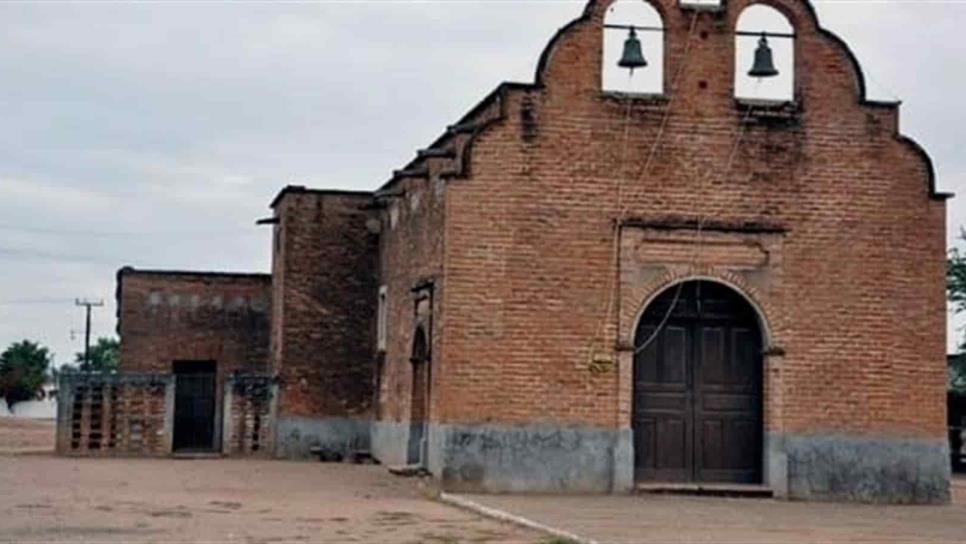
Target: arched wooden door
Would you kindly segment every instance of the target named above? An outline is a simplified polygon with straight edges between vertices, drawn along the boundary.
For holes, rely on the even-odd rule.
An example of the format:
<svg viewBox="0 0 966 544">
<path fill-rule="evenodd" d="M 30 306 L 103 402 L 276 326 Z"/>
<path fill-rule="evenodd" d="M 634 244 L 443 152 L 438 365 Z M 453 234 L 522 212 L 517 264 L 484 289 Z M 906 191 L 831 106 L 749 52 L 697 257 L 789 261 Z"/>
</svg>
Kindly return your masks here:
<svg viewBox="0 0 966 544">
<path fill-rule="evenodd" d="M 695 281 L 669 288 L 648 306 L 638 326 L 635 339 L 633 420 L 636 480 L 640 482 L 762 483 L 762 335 L 755 311 L 741 295 L 721 284 Z"/>
</svg>

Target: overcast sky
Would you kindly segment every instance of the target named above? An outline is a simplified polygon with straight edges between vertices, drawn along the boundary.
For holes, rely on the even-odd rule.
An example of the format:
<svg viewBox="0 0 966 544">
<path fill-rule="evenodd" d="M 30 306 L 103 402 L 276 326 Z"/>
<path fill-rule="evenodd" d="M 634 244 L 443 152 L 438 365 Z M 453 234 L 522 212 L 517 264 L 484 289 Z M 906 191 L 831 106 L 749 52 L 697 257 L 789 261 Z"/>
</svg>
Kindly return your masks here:
<svg viewBox="0 0 966 544">
<path fill-rule="evenodd" d="M 114 334 L 114 272 L 125 264 L 145 268 L 268 271 L 270 232 L 253 226 L 277 191 L 286 184 L 372 190 L 503 80 L 531 81 L 538 56 L 556 29 L 581 13 L 583 1 L 367 1 L 303 3 L 109 3 L 7 2 L 0 3 L 0 348 L 22 337 L 40 341 L 54 349 L 58 362 L 68 362 L 82 346 L 83 312 L 72 305 L 75 297 L 104 299 L 108 306 L 95 312 L 94 336 Z M 966 2 L 835 0 L 816 3 L 821 22 L 849 42 L 865 68 L 871 98 L 902 99 L 902 130 L 925 146 L 937 163 L 940 191 L 963 191 L 966 161 L 961 134 L 966 126 L 966 41 L 962 36 Z M 961 199 L 950 202 L 950 233 L 955 233 L 966 218 Z"/>
</svg>

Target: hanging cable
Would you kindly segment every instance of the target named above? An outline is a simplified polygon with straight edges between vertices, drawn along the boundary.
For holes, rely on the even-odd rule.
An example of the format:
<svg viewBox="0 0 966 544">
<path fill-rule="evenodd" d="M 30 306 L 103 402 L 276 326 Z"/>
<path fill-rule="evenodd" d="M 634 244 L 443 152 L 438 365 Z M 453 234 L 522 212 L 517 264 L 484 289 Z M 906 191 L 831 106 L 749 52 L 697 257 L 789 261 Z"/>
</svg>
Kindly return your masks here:
<svg viewBox="0 0 966 544">
<path fill-rule="evenodd" d="M 747 132 L 747 125 L 753 111 L 753 106 L 749 105 L 740 123 L 738 133 L 722 174 L 722 180 L 726 181 L 732 169 L 739 150 Z M 668 310 L 658 326 L 645 342 L 635 348 L 635 355 L 642 353 L 657 337 L 669 320 L 679 300 L 685 282 L 680 282 L 673 300 Z M 703 234 L 706 218 L 705 213 L 699 213 L 697 227 L 696 247 L 692 259 L 691 266 L 692 270 L 696 269 L 703 249 Z M 703 194 L 704 182 L 712 178 L 710 174 L 702 178 L 702 183 L 699 187 L 699 194 Z M 700 302 L 700 279 L 698 282 L 696 298 Z"/>
<path fill-rule="evenodd" d="M 620 162 L 618 170 L 619 174 L 617 186 L 617 205 L 618 215 L 614 228 L 612 255 L 614 272 L 608 283 L 605 312 L 594 336 L 591 340 L 588 358 L 592 363 L 596 344 L 606 333 L 606 325 L 614 309 L 618 280 L 620 253 L 620 234 L 626 211 L 624 204 L 623 190 L 624 176 L 623 172 L 629 136 L 631 105 L 631 98 L 628 94 L 628 106 Z M 670 96 L 661 120 L 657 134 L 652 144 L 645 162 L 644 171 L 650 168 L 665 132 L 670 117 L 670 113 L 677 94 L 676 90 L 686 67 L 694 40 L 695 31 L 697 27 L 698 13 L 694 12 L 688 34 L 688 38 L 681 61 L 669 86 Z"/>
</svg>

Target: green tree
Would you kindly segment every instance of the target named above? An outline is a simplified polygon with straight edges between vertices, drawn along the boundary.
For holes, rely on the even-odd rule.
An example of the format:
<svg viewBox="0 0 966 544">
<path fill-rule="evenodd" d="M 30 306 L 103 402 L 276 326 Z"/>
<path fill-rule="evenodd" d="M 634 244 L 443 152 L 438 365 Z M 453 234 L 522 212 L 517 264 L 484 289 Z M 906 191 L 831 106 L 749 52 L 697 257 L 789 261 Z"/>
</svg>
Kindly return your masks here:
<svg viewBox="0 0 966 544">
<path fill-rule="evenodd" d="M 949 303 L 956 314 L 966 313 L 966 252 L 958 248 L 954 248 L 949 251 L 947 262 L 947 295 Z M 966 339 L 960 339 L 959 344 L 960 355 L 952 359 L 949 370 L 950 376 L 950 390 L 966 392 L 966 357 L 962 353 L 966 348 Z M 961 229 L 960 239 L 966 242 L 966 231 Z"/>
<path fill-rule="evenodd" d="M 958 314 L 966 311 L 966 254 L 960 248 L 954 248 L 949 251 L 947 262 L 947 289 L 948 299 L 953 308 L 954 312 Z M 961 230 L 960 238 L 966 242 L 966 231 Z M 960 342 L 961 349 L 966 346 L 966 342 Z"/>
<path fill-rule="evenodd" d="M 52 355 L 47 348 L 27 340 L 12 344 L 0 355 L 0 396 L 4 397 L 9 405 L 28 400 L 36 399 L 42 391 L 52 360 Z"/>
<path fill-rule="evenodd" d="M 112 373 L 117 371 L 119 364 L 119 343 L 117 339 L 101 337 L 90 348 L 90 359 L 89 364 L 85 359 L 85 355 L 82 351 L 76 354 L 76 358 L 77 368 L 83 372 L 95 372 Z"/>
</svg>

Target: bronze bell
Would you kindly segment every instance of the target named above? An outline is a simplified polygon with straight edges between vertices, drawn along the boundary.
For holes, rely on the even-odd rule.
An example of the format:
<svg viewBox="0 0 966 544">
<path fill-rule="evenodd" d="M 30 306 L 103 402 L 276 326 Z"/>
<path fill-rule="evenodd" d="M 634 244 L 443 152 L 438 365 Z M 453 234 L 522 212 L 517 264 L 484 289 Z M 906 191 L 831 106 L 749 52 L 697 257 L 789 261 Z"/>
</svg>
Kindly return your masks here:
<svg viewBox="0 0 966 544">
<path fill-rule="evenodd" d="M 648 63 L 644 57 L 642 51 L 642 46 L 640 41 L 637 37 L 635 29 L 632 26 L 628 37 L 625 42 L 623 54 L 618 64 L 622 68 L 629 68 L 633 74 L 634 69 L 646 67 Z"/>
<path fill-rule="evenodd" d="M 767 36 L 763 33 L 758 43 L 758 47 L 755 53 L 755 57 L 754 64 L 748 74 L 749 76 L 757 78 L 768 78 L 778 76 L 779 72 L 774 65 L 772 50 L 768 44 Z"/>
</svg>

